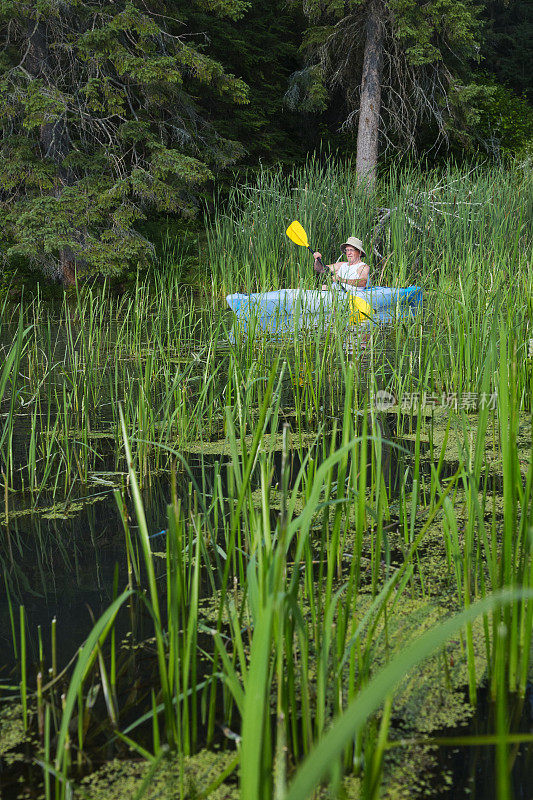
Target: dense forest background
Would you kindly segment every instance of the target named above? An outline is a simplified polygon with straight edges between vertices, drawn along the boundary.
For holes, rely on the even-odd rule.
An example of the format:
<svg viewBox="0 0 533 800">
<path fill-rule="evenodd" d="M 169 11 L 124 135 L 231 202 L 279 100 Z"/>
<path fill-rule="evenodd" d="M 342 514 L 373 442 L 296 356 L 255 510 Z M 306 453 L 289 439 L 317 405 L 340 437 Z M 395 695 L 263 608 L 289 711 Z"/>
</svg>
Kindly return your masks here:
<svg viewBox="0 0 533 800">
<path fill-rule="evenodd" d="M 95 0 L 0 0 L 0 265 L 3 290 L 45 277 L 59 285 L 74 284 L 79 277 L 108 275 L 121 281 L 142 269 L 153 270 L 168 239 L 184 239 L 198 228 L 216 193 L 220 196 L 246 171 L 304 161 L 311 153 L 334 153 L 364 165 L 379 193 L 379 171 L 397 159 L 414 159 L 429 167 L 450 160 L 531 160 L 533 152 L 533 4 L 527 0 L 320 0 L 137 0 L 106 2 Z"/>
</svg>

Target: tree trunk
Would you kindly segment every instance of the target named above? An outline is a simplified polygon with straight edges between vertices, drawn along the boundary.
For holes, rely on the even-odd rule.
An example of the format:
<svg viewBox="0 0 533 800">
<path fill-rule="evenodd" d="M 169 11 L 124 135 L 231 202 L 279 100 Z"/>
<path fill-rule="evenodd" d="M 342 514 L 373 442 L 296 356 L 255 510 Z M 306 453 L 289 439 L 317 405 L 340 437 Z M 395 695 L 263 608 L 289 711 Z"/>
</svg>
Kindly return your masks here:
<svg viewBox="0 0 533 800">
<path fill-rule="evenodd" d="M 59 196 L 64 186 L 68 185 L 69 175 L 63 165 L 63 161 L 69 150 L 69 138 L 65 117 L 60 117 L 51 122 L 46 122 L 41 125 L 40 134 L 41 156 L 53 160 L 57 165 L 54 195 Z M 50 61 L 47 30 L 45 24 L 41 21 L 35 21 L 28 30 L 28 50 L 26 58 L 26 69 L 34 78 L 46 80 L 52 71 Z M 76 281 L 76 261 L 73 251 L 68 247 L 60 250 L 58 259 L 53 271 L 53 277 L 60 280 L 65 286 L 73 285 Z"/>
<path fill-rule="evenodd" d="M 383 0 L 370 0 L 368 7 L 368 15 L 366 25 L 366 38 L 362 74 L 357 142 L 356 172 L 359 179 L 367 183 L 370 187 L 374 186 L 376 179 L 381 98 L 381 80 L 383 60 L 383 50 L 384 38 L 383 17 L 384 11 Z"/>
</svg>

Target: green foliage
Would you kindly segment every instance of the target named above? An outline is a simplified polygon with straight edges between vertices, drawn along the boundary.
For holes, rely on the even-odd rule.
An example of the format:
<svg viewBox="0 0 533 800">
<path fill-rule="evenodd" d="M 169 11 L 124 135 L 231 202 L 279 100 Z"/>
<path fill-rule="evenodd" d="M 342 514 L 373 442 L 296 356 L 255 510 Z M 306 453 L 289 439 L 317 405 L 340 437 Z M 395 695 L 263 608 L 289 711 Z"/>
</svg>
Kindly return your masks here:
<svg viewBox="0 0 533 800">
<path fill-rule="evenodd" d="M 533 103 L 533 4 L 528 0 L 487 0 L 482 18 L 486 21 L 485 34 L 481 43 L 482 67 L 498 82 L 512 89 L 515 94 Z"/>
<path fill-rule="evenodd" d="M 329 95 L 323 74 L 318 65 L 312 65 L 294 73 L 291 77 L 289 88 L 286 94 L 285 99 L 287 106 L 292 109 L 307 112 L 319 112 L 324 111 L 328 108 Z"/>
<path fill-rule="evenodd" d="M 455 50 L 462 49 L 473 53 L 477 45 L 480 25 L 478 18 L 480 6 L 477 0 L 436 0 L 422 4 L 414 0 L 388 0 L 388 4 L 393 14 L 395 33 L 405 49 L 405 53 L 408 63 L 415 65 L 429 64 L 444 59 L 446 44 Z"/>
<path fill-rule="evenodd" d="M 153 249 L 134 227 L 149 212 L 174 212 L 191 216 L 198 208 L 198 191 L 212 180 L 215 171 L 233 162 L 243 151 L 238 143 L 221 137 L 202 112 L 196 98 L 206 91 L 229 106 L 248 102 L 245 82 L 226 72 L 217 60 L 207 55 L 197 43 L 187 6 L 137 1 L 110 3 L 79 0 L 60 6 L 54 2 L 0 3 L 0 33 L 5 47 L 0 65 L 0 128 L 3 134 L 0 149 L 1 216 L 0 239 L 7 260 L 22 255 L 52 275 L 65 279 L 65 262 L 78 265 L 83 271 L 117 275 L 129 264 L 147 264 Z M 238 20 L 249 6 L 242 0 L 198 0 L 197 7 Z"/>
<path fill-rule="evenodd" d="M 516 97 L 513 93 L 503 86 L 494 84 L 457 85 L 451 100 L 457 107 L 457 120 L 463 123 L 463 127 L 454 128 L 454 136 L 468 146 L 476 145 L 489 152 L 511 154 L 519 153 L 533 137 L 533 109 L 526 101 Z"/>
<path fill-rule="evenodd" d="M 251 0 L 202 0 L 196 0 L 195 4 L 201 8 L 204 7 L 210 12 L 214 12 L 220 16 L 226 16 L 233 20 L 240 19 L 251 6 Z"/>
<path fill-rule="evenodd" d="M 245 149 L 245 161 L 248 166 L 259 161 L 286 161 L 303 158 L 307 150 L 316 147 L 320 139 L 317 123 L 310 126 L 305 112 L 310 109 L 299 109 L 299 113 L 288 111 L 284 101 L 291 73 L 299 70 L 302 65 L 299 50 L 305 19 L 300 9 L 284 0 L 254 0 L 242 18 L 219 20 L 215 26 L 205 9 L 195 12 L 194 24 L 197 29 L 208 31 L 210 53 L 222 63 L 229 72 L 239 75 L 249 87 L 249 103 L 237 105 L 207 90 L 200 99 L 200 103 L 221 133 L 228 138 L 241 142 Z"/>
</svg>

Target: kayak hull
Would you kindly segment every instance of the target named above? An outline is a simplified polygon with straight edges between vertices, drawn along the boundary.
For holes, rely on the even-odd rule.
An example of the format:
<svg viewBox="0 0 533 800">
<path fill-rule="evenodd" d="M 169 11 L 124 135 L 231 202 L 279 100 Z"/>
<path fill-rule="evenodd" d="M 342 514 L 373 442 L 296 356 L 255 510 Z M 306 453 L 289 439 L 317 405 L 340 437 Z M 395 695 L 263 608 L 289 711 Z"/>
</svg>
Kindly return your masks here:
<svg viewBox="0 0 533 800">
<path fill-rule="evenodd" d="M 352 305 L 350 298 L 360 298 L 370 305 L 373 311 L 372 317 L 366 324 L 384 324 L 413 315 L 422 305 L 422 291 L 420 287 L 412 286 L 407 288 L 373 287 L 353 293 L 342 293 L 338 290 L 332 291 L 289 289 L 253 294 L 229 294 L 226 299 L 237 318 L 241 330 L 245 332 L 252 326 L 256 330 L 277 334 L 294 330 L 298 328 L 314 328 L 334 317 L 345 315 L 347 324 L 352 316 Z"/>
</svg>

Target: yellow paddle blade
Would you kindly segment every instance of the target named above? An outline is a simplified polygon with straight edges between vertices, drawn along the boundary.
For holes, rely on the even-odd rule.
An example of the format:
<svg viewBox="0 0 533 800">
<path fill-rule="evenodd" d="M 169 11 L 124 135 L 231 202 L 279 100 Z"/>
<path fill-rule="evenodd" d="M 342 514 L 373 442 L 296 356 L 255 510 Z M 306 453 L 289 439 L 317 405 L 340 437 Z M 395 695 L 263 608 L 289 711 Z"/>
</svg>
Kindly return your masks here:
<svg viewBox="0 0 533 800">
<path fill-rule="evenodd" d="M 300 246 L 305 247 L 309 246 L 306 232 L 298 221 L 293 221 L 289 226 L 286 231 L 287 236 L 295 243 Z"/>
<path fill-rule="evenodd" d="M 349 298 L 350 310 L 351 312 L 349 322 L 352 325 L 358 324 L 371 321 L 374 313 L 372 307 L 363 299 L 355 295 L 351 295 Z"/>
</svg>

